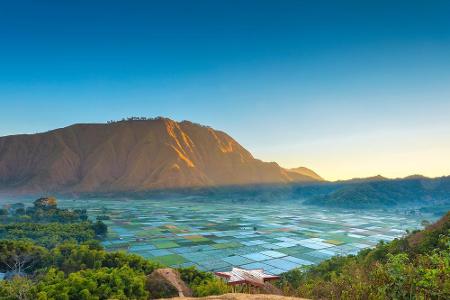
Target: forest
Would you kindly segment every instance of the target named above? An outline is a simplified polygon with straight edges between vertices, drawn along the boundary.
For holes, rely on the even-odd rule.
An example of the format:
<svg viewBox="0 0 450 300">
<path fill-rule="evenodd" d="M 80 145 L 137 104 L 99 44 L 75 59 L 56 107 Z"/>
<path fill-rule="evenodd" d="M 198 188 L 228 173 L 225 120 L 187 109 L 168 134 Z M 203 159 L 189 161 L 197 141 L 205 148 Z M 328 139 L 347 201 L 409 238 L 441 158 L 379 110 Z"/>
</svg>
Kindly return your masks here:
<svg viewBox="0 0 450 300">
<path fill-rule="evenodd" d="M 123 252 L 106 252 L 100 243 L 108 228 L 102 221 L 90 222 L 84 210 L 67 210 L 58 208 L 56 198 L 42 198 L 35 201 L 33 207 L 26 207 L 22 204 L 15 204 L 2 209 L 0 231 L 0 272 L 5 273 L 4 280 L 0 281 L 0 299 L 78 299 L 143 299 L 167 297 L 178 295 L 172 287 L 149 276 L 156 269 L 162 267 L 159 263 L 153 262 L 137 255 Z M 228 287 L 220 280 L 215 278 L 212 273 L 201 272 L 193 268 L 179 269 L 181 277 L 189 286 L 197 297 L 213 294 L 221 294 L 228 291 Z"/>
</svg>

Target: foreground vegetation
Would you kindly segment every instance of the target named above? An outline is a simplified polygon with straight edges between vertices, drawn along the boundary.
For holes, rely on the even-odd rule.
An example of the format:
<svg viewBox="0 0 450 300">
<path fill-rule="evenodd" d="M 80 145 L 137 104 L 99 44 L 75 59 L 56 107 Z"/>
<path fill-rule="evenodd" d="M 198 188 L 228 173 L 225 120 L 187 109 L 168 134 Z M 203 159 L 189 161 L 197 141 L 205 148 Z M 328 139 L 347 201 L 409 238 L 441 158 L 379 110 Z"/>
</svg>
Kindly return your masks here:
<svg viewBox="0 0 450 300">
<path fill-rule="evenodd" d="M 450 299 L 450 211 L 438 223 L 429 226 L 426 230 L 415 232 L 404 238 L 388 243 L 381 243 L 375 248 L 362 251 L 357 256 L 334 257 L 306 270 L 293 270 L 282 275 L 282 279 L 279 284 L 286 294 L 316 299 Z"/>
<path fill-rule="evenodd" d="M 56 199 L 44 198 L 36 201 L 33 207 L 26 208 L 19 204 L 14 205 L 3 210 L 0 232 L 0 272 L 6 272 L 6 280 L 0 281 L 0 299 L 111 299 L 144 299 L 177 296 L 177 291 L 167 284 L 148 275 L 162 266 L 137 255 L 120 252 L 106 252 L 99 242 L 108 229 L 101 221 L 89 222 L 85 211 L 70 211 L 57 208 Z M 202 272 L 191 268 L 179 269 L 182 279 L 189 285 L 195 296 L 202 296 L 225 293 L 229 290 L 225 284 L 210 273 Z"/>
<path fill-rule="evenodd" d="M 177 290 L 153 272 L 162 265 L 137 255 L 123 252 L 106 252 L 100 243 L 108 228 L 101 221 L 91 222 L 84 210 L 63 210 L 58 208 L 55 198 L 43 198 L 37 200 L 31 208 L 16 204 L 5 208 L 1 211 L 0 240 L 0 272 L 6 272 L 6 280 L 0 281 L 0 299 L 59 299 L 148 299 L 178 296 Z M 405 237 L 389 243 L 380 243 L 376 248 L 364 250 L 355 256 L 335 257 L 306 269 L 298 269 L 282 274 L 281 279 L 277 284 L 286 295 L 317 299 L 450 299 L 450 211 L 441 220 L 422 231 L 414 232 Z M 210 273 L 199 271 L 194 268 L 178 269 L 181 278 L 192 291 L 194 296 L 218 295 L 229 292 L 227 285 Z"/>
</svg>

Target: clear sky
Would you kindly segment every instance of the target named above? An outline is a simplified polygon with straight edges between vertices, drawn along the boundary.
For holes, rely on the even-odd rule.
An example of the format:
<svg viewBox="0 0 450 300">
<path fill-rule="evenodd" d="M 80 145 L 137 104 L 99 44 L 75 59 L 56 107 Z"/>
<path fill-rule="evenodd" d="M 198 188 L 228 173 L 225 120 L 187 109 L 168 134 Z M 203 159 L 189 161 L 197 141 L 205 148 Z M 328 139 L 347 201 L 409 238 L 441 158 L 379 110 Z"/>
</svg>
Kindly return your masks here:
<svg viewBox="0 0 450 300">
<path fill-rule="evenodd" d="M 419 173 L 431 176 L 450 175 L 450 1 L 360 1 L 282 1 L 183 0 L 177 1 L 14 0 L 0 2 L 0 135 L 37 132 L 81 122 L 100 122 L 130 116 L 163 116 L 202 123 L 227 132 L 260 159 L 277 162 L 284 167 L 308 166 L 328 179 L 359 177 L 381 174 L 390 177 Z"/>
</svg>

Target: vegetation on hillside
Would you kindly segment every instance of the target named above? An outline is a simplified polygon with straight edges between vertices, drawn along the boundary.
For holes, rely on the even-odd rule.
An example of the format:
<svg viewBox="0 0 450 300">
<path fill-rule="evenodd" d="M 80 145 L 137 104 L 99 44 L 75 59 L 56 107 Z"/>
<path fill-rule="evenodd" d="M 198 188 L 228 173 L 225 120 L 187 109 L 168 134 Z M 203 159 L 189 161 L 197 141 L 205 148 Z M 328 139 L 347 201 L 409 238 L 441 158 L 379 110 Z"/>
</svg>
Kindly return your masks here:
<svg viewBox="0 0 450 300">
<path fill-rule="evenodd" d="M 316 205 L 330 207 L 355 208 L 374 208 L 389 207 L 406 204 L 416 204 L 420 206 L 432 206 L 446 204 L 447 208 L 450 203 L 450 177 L 444 177 L 435 179 L 421 178 L 417 178 L 398 180 L 385 180 L 339 184 L 335 186 L 335 189 L 328 193 L 323 193 L 310 196 L 305 202 L 305 204 Z"/>
<path fill-rule="evenodd" d="M 0 220 L 2 224 L 17 223 L 24 223 L 28 222 L 37 223 L 48 223 L 52 222 L 63 223 L 73 223 L 87 220 L 88 218 L 86 210 L 82 209 L 71 210 L 58 208 L 56 199 L 52 197 L 42 198 L 35 200 L 32 206 L 27 207 L 22 203 L 15 203 L 10 205 L 6 205 L 0 209 Z"/>
<path fill-rule="evenodd" d="M 3 224 L 0 231 L 0 272 L 6 273 L 6 280 L 0 281 L 0 299 L 37 299 L 41 300 L 60 299 L 149 299 L 176 296 L 178 291 L 152 273 L 162 265 L 137 255 L 123 252 L 106 252 L 99 243 L 108 228 L 100 221 L 94 222 L 88 221 L 86 212 L 80 211 L 60 210 L 54 201 L 41 200 L 34 203 L 33 209 L 17 204 L 6 207 L 2 211 Z M 380 242 L 376 248 L 364 250 L 354 256 L 334 257 L 317 265 L 284 273 L 278 284 L 286 295 L 298 296 L 314 299 L 450 299 L 450 211 L 441 220 L 421 231 L 414 232 L 403 238 L 387 243 Z M 229 286 L 212 274 L 191 268 L 178 269 L 180 277 L 190 288 L 195 296 L 204 296 L 229 292 Z"/>
<path fill-rule="evenodd" d="M 7 240 L 27 240 L 48 248 L 52 248 L 65 241 L 71 241 L 80 243 L 104 236 L 107 232 L 107 226 L 101 221 L 94 222 L 88 221 L 88 217 L 85 210 L 77 210 L 59 209 L 55 198 L 40 198 L 34 202 L 34 206 L 26 207 L 21 203 L 17 203 L 3 208 L 3 213 L 0 217 L 1 222 L 0 227 L 0 239 Z"/>
<path fill-rule="evenodd" d="M 4 224 L 0 225 L 0 272 L 6 273 L 6 280 L 0 281 L 0 299 L 37 299 L 41 300 L 60 299 L 151 299 L 167 296 L 167 286 L 162 282 L 154 280 L 149 276 L 154 270 L 161 267 L 160 263 L 153 262 L 137 255 L 123 252 L 106 252 L 98 242 L 107 231 L 107 226 L 100 221 L 95 222 L 87 221 L 86 211 L 63 210 L 58 208 L 56 199 L 43 198 L 36 201 L 33 207 L 26 207 L 20 203 L 4 208 L 2 218 Z M 179 269 L 182 277 L 197 296 L 226 293 L 229 288 L 209 273 L 199 271 L 193 268 Z"/>
<path fill-rule="evenodd" d="M 304 270 L 297 269 L 283 274 L 280 284 L 286 294 L 315 299 L 450 299 L 450 211 L 441 220 L 422 231 L 415 232 L 405 237 L 389 243 L 381 243 L 374 249 L 363 250 L 357 256 L 334 257 L 308 269 Z"/>
</svg>

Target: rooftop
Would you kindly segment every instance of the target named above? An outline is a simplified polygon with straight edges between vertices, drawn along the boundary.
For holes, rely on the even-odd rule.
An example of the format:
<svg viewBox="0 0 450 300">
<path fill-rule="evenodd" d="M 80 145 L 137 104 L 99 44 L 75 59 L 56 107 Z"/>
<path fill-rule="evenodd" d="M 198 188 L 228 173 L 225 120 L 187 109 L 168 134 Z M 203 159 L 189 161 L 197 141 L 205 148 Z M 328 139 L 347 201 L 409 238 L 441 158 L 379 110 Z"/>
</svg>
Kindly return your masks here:
<svg viewBox="0 0 450 300">
<path fill-rule="evenodd" d="M 245 269 L 233 267 L 230 272 L 216 272 L 215 274 L 220 277 L 225 278 L 230 285 L 243 284 L 248 284 L 256 286 L 260 286 L 264 285 L 264 282 L 268 280 L 274 280 L 279 279 L 279 276 L 264 273 L 264 270 L 262 269 L 247 270 Z"/>
</svg>

